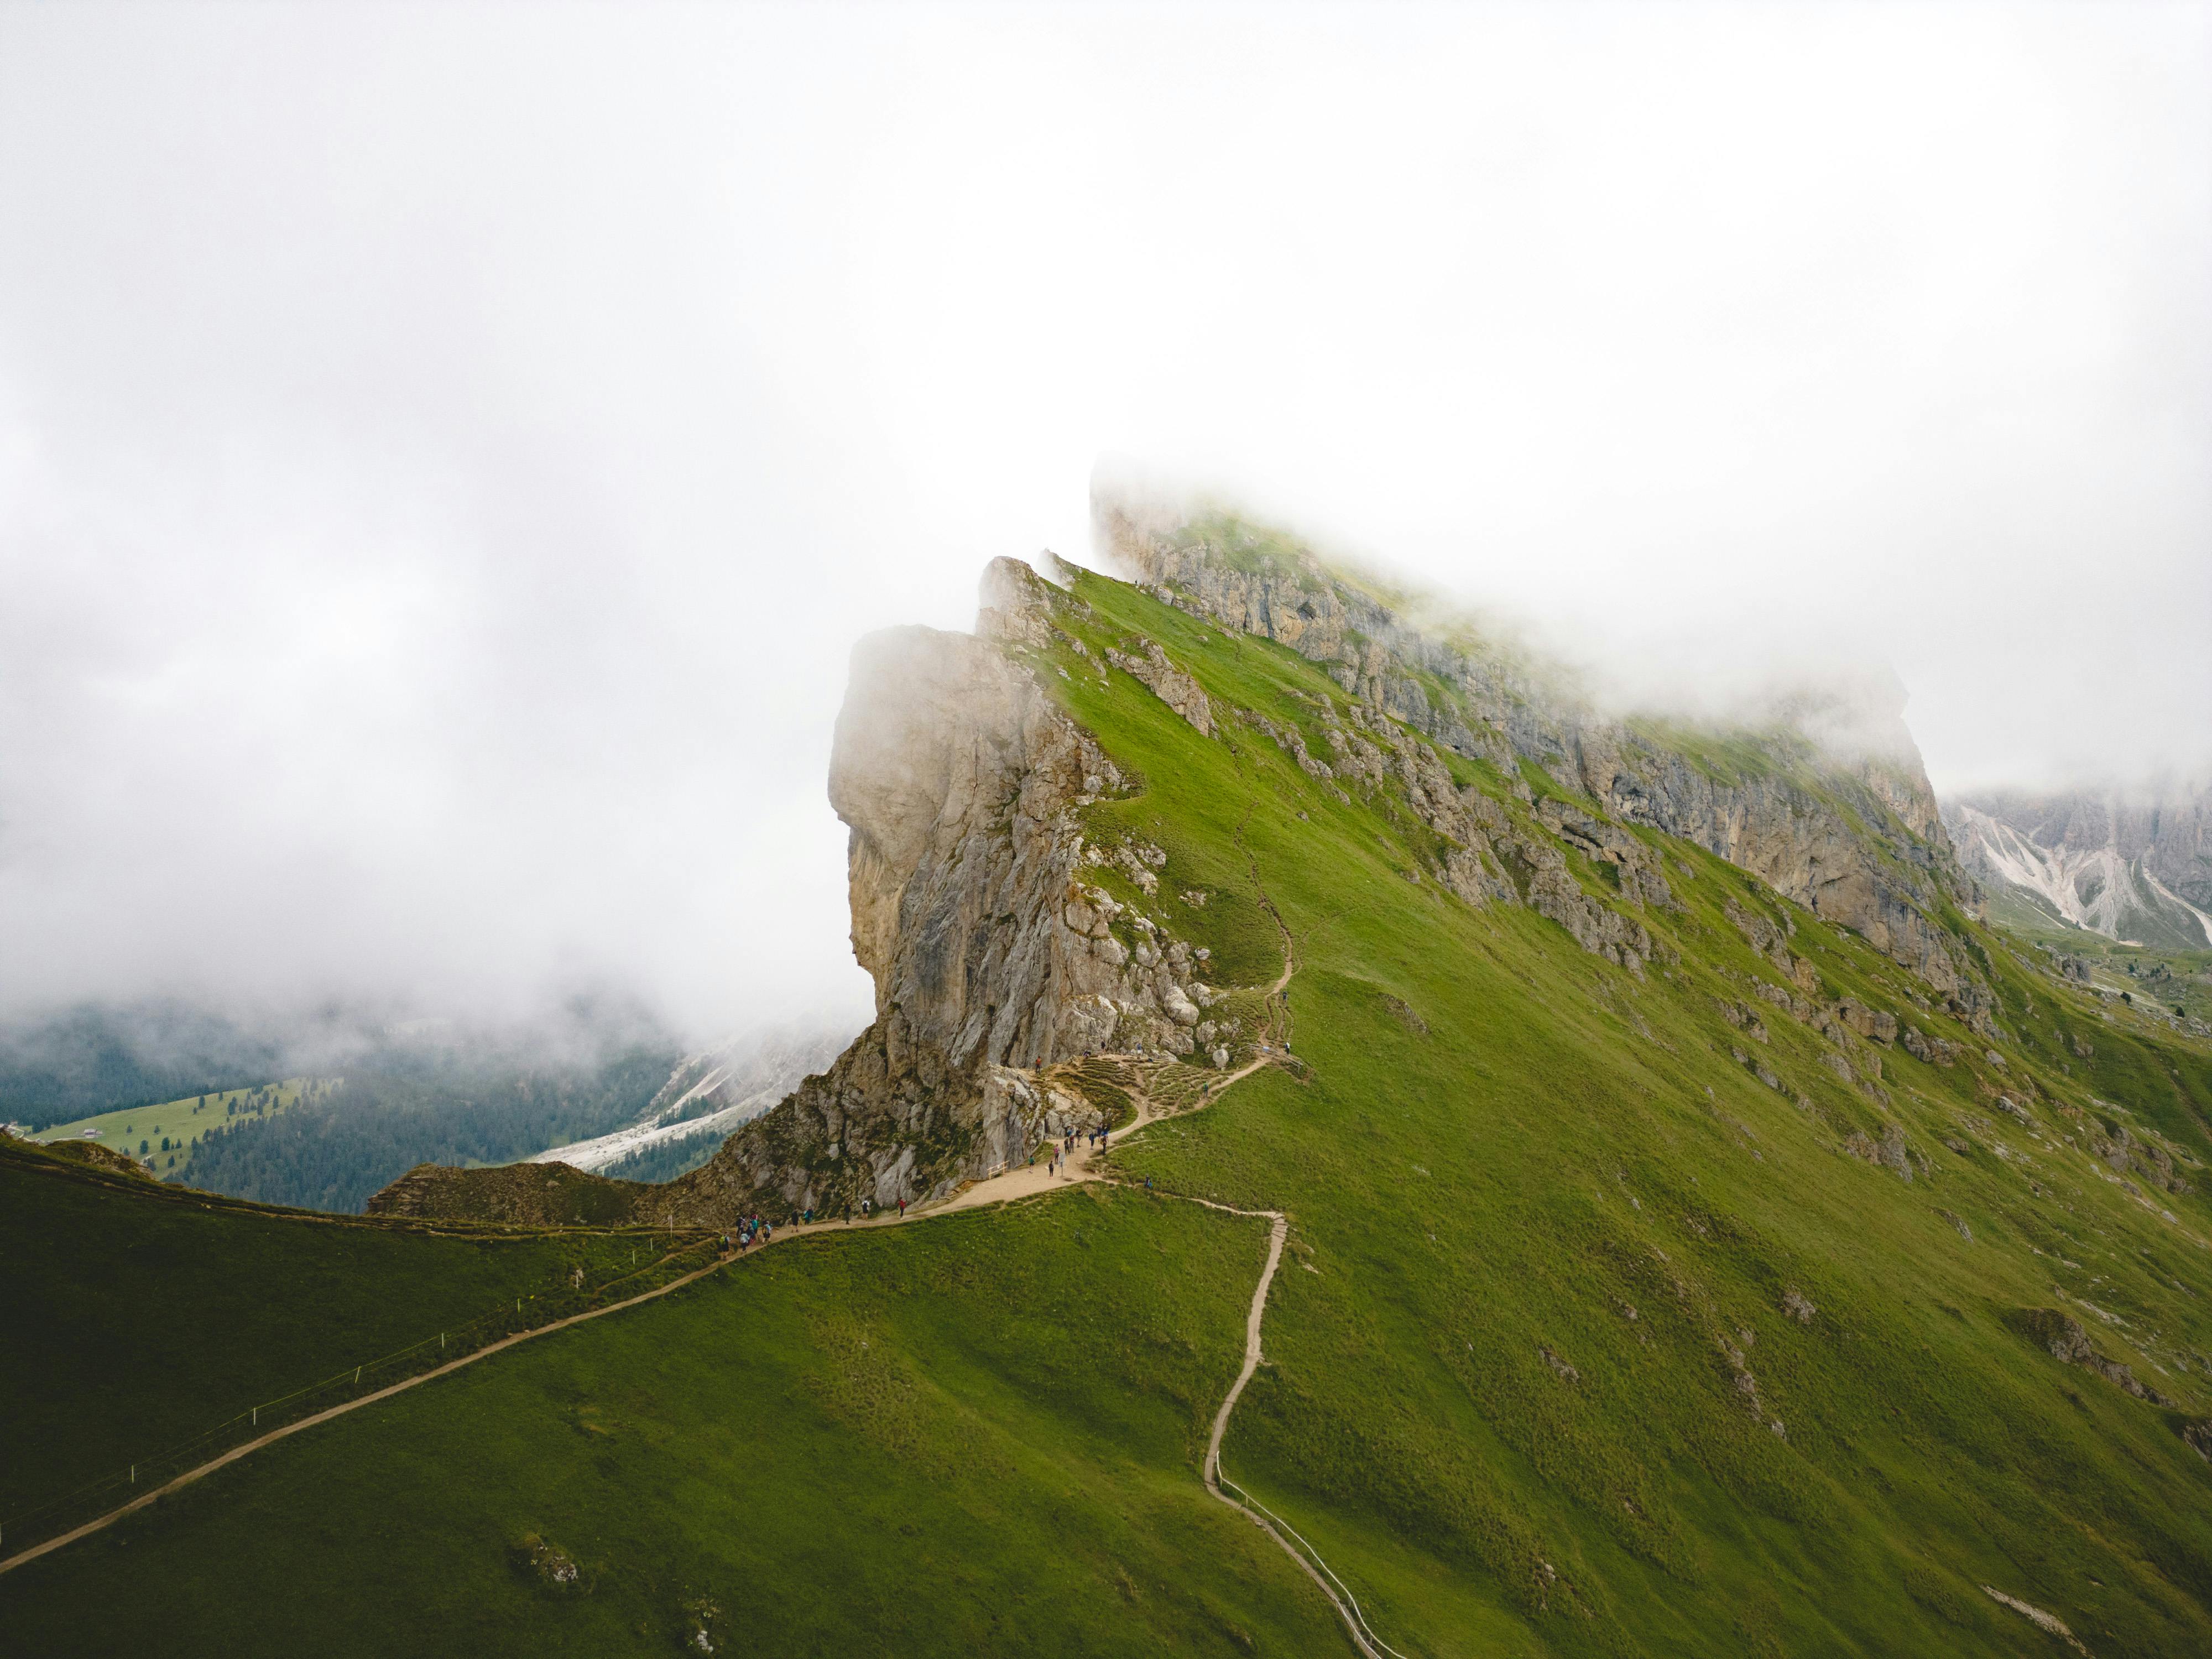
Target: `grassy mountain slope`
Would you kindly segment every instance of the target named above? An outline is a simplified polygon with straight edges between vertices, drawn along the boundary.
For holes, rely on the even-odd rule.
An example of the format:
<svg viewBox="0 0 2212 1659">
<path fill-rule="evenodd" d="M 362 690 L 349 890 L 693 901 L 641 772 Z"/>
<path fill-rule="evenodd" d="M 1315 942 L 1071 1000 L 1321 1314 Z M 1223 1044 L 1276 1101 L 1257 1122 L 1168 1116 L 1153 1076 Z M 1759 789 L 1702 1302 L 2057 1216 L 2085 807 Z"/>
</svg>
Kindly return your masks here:
<svg viewBox="0 0 2212 1659">
<path fill-rule="evenodd" d="M 1084 576 L 1079 637 L 1030 653 L 1042 680 L 1143 787 L 1086 809 L 1097 843 L 1136 836 L 1168 854 L 1152 895 L 1103 866 L 1091 878 L 1211 951 L 1214 984 L 1263 986 L 1282 964 L 1278 917 L 1294 938 L 1293 1067 L 1261 1072 L 1203 1111 L 1153 1127 L 1115 1155 L 1160 1194 L 1079 1190 L 1000 1212 L 785 1244 L 661 1303 L 558 1335 L 273 1448 L 96 1538 L 0 1579 L 0 1624 L 43 1650 L 672 1651 L 697 1637 L 763 1652 L 1349 1651 L 1309 1581 L 1198 1485 L 1206 1425 L 1231 1376 L 1263 1239 L 1259 1225 L 1171 1200 L 1174 1193 L 1289 1212 L 1291 1251 L 1267 1313 L 1267 1358 L 1228 1434 L 1228 1472 L 1315 1544 L 1405 1654 L 2067 1652 L 1983 1586 L 2051 1612 L 2100 1656 L 2212 1650 L 2212 1469 L 2182 1432 L 2212 1409 L 2207 1054 L 2045 977 L 1955 910 L 1939 920 L 1996 996 L 1993 1041 L 1928 1007 L 1906 969 L 1691 845 L 1638 830 L 1680 903 L 1640 912 L 1657 946 L 1643 976 L 1601 961 L 1529 908 L 1464 902 L 1436 881 L 1434 835 L 1385 787 L 1338 791 L 1233 711 L 1253 710 L 1325 752 L 1315 702 L 1346 695 L 1294 652 L 1207 625 L 1129 586 Z M 1103 653 L 1139 635 L 1158 642 L 1212 697 L 1220 734 L 1206 738 Z M 1782 1003 L 1887 1011 L 1929 1036 L 1931 1058 L 1820 1033 Z M 1449 757 L 1453 772 L 1533 836 L 1530 810 L 1495 765 Z M 1786 927 L 1817 984 L 1790 986 L 1739 917 Z M 2050 1351 L 2060 1318 L 2166 1405 Z M 1606 867 L 1569 851 L 1570 872 L 1601 904 L 1624 903 Z M 56 1220 L 55 1283 L 75 1295 L 67 1249 L 100 1217 Z M 76 1296 L 89 1326 L 128 1317 L 113 1299 Z M 546 1577 L 549 1547 L 580 1565 L 573 1586 Z M 1799 764 L 1738 743 L 1727 765 Z"/>
<path fill-rule="evenodd" d="M 0 1116 L 38 1128 L 112 1110 L 147 1106 L 210 1092 L 249 1088 L 284 1074 L 285 1047 L 268 1032 L 248 1030 L 225 1018 L 177 1003 L 155 1000 L 125 1006 L 86 1005 L 0 1024 Z"/>
<path fill-rule="evenodd" d="M 2163 1413 L 2052 1359 L 2014 1329 L 2018 1309 L 2054 1305 L 2053 1283 L 2129 1322 L 2096 1337 L 2195 1412 L 2204 1409 L 2205 1200 L 2159 1195 L 2181 1219 L 2166 1223 L 2057 1136 L 2095 1090 L 2203 1158 L 2212 1089 L 2203 1055 L 2112 1032 L 2094 1009 L 1962 927 L 2021 1038 L 2004 1070 L 1885 1054 L 1890 1113 L 1821 1064 L 1822 1039 L 1778 1017 L 1759 1059 L 1786 1084 L 1778 1091 L 1729 1056 L 1747 1042 L 1717 1011 L 1765 969 L 1722 908 L 1763 898 L 1744 874 L 1678 842 L 1667 848 L 1688 914 L 1657 921 L 1682 961 L 1643 984 L 1583 955 L 1525 909 L 1470 910 L 1405 875 L 1404 840 L 1251 740 L 1231 757 L 1158 708 L 1115 709 L 1079 677 L 1069 698 L 1148 778 L 1152 817 L 1219 830 L 1230 802 L 1256 801 L 1243 836 L 1265 889 L 1302 943 L 1292 1012 L 1310 1083 L 1273 1073 L 1120 1156 L 1164 1186 L 1290 1208 L 1312 1273 L 1286 1274 L 1270 1318 L 1271 1353 L 1230 1462 L 1331 1557 L 1364 1564 L 1379 1630 L 1455 1652 L 1474 1601 L 1526 1622 L 1525 1647 L 2011 1651 L 2018 1620 L 1978 1591 L 1991 1582 L 2131 1652 L 2191 1651 L 2208 1639 L 2208 1468 Z M 1327 692 L 1291 653 L 1217 635 L 1124 589 L 1084 583 L 1103 620 L 1159 638 L 1217 696 L 1281 716 L 1284 691 Z M 1830 989 L 1900 1012 L 1978 1054 L 1967 1032 L 1908 1007 L 1896 967 L 1801 910 L 1793 920 Z M 1838 1151 L 1851 1127 L 1876 1136 L 1891 1118 L 1935 1165 L 1911 1182 Z M 2019 1091 L 2022 1073 L 2039 1078 L 2040 1140 L 1991 1108 L 1984 1081 Z M 1794 1288 L 1819 1310 L 1804 1325 L 1781 1310 Z M 2094 1031 L 2094 1060 L 2073 1054 L 2069 1038 Z"/>
<path fill-rule="evenodd" d="M 10 1142 L 0 1151 L 0 1313 L 9 1357 L 0 1367 L 0 1522 L 137 1460 L 149 1460 L 233 1414 L 467 1321 L 518 1296 L 532 1297 L 634 1246 L 614 1239 L 453 1236 L 268 1210 L 100 1172 Z"/>
<path fill-rule="evenodd" d="M 35 1132 L 29 1139 L 46 1145 L 76 1139 L 94 1139 L 137 1160 L 158 1178 L 174 1177 L 192 1185 L 192 1155 L 212 1138 L 240 1124 L 258 1121 L 325 1095 L 337 1085 L 335 1079 L 295 1078 L 248 1088 L 214 1091 L 167 1102 L 99 1113 Z"/>
<path fill-rule="evenodd" d="M 115 1528 L 0 1580 L 0 1623 L 39 1653 L 675 1651 L 696 1636 L 765 1651 L 1328 1652 L 1335 1644 L 1326 1604 L 1259 1534 L 1205 1495 L 1189 1473 L 1240 1352 L 1243 1309 L 1264 1250 L 1264 1229 L 1158 1199 L 1082 1191 L 1059 1203 L 779 1248 L 661 1303 L 558 1334 L 258 1454 Z M 579 1580 L 564 1586 L 531 1564 L 539 1542 L 577 1562 Z"/>
</svg>

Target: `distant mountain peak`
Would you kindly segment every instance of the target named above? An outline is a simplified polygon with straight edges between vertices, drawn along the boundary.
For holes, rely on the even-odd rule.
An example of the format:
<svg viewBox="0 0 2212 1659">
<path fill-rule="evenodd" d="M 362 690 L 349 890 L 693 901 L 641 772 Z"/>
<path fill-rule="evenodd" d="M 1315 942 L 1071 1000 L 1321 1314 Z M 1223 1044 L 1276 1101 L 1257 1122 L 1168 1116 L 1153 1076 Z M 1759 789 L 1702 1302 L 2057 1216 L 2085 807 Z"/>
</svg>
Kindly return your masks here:
<svg viewBox="0 0 2212 1659">
<path fill-rule="evenodd" d="M 2199 788 L 2132 798 L 2117 792 L 2070 791 L 2047 794 L 1990 793 L 1946 802 L 1943 817 L 1964 868 L 1990 890 L 2050 919 L 2132 945 L 2193 950 L 2212 946 L 2212 792 Z"/>
</svg>

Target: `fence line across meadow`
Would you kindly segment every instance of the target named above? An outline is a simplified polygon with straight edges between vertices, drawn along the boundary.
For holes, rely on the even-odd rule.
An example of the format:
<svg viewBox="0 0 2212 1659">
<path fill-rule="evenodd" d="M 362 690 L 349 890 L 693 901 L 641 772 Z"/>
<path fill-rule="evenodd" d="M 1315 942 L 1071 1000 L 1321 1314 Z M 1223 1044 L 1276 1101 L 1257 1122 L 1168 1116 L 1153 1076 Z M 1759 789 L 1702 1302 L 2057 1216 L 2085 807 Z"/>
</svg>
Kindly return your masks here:
<svg viewBox="0 0 2212 1659">
<path fill-rule="evenodd" d="M 706 1235 L 670 1249 L 656 1261 L 593 1284 L 568 1284 L 550 1291 L 522 1295 L 500 1307 L 376 1358 L 363 1361 L 290 1394 L 255 1405 L 180 1444 L 134 1462 L 28 1510 L 0 1519 L 0 1564 L 129 1503 L 137 1492 L 154 1490 L 238 1447 L 278 1429 L 433 1370 L 499 1341 L 611 1304 L 610 1293 L 622 1288 L 623 1301 L 710 1265 L 719 1254 L 719 1235 Z"/>
</svg>

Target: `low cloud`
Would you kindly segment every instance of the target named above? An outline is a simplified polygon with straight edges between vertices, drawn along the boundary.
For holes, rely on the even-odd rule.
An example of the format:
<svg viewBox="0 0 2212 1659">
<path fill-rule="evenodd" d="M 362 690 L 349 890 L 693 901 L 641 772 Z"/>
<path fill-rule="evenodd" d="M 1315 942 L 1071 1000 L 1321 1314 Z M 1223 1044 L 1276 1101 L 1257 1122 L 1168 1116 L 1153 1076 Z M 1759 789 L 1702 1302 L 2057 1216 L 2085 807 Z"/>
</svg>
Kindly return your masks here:
<svg viewBox="0 0 2212 1659">
<path fill-rule="evenodd" d="M 701 1036 L 812 1009 L 867 1009 L 846 941 L 842 837 L 823 787 L 850 643 L 895 621 L 965 627 L 989 556 L 1085 551 L 1091 459 L 1126 452 L 1508 617 L 1579 661 L 1604 695 L 1725 707 L 1814 662 L 1888 665 L 1939 787 L 2200 765 L 2211 699 L 2212 127 L 2203 9 L 1115 9 L 426 10 L 0 9 L 0 1008 L 161 994 L 304 1008 L 331 996 L 488 1017 L 616 987 Z"/>
</svg>

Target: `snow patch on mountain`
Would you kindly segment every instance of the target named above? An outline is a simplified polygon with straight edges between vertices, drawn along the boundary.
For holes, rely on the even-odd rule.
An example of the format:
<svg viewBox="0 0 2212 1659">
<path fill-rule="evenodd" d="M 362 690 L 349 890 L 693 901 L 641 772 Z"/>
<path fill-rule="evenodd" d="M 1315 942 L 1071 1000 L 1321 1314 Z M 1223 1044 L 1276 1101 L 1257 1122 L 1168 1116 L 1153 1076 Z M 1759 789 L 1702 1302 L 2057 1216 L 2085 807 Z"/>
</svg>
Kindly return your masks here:
<svg viewBox="0 0 2212 1659">
<path fill-rule="evenodd" d="M 558 1162 L 595 1174 L 629 1156 L 669 1141 L 718 1133 L 725 1136 L 779 1103 L 807 1077 L 826 1068 L 851 1040 L 848 1030 L 823 1029 L 753 1034 L 684 1057 L 637 1122 L 599 1137 L 546 1150 L 527 1161 L 538 1163 Z"/>
</svg>

